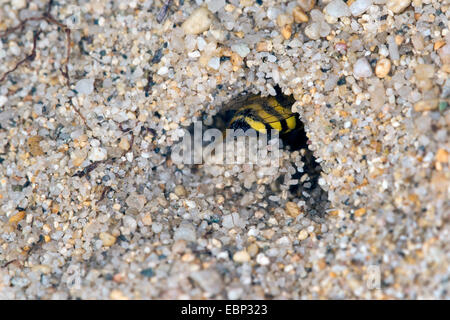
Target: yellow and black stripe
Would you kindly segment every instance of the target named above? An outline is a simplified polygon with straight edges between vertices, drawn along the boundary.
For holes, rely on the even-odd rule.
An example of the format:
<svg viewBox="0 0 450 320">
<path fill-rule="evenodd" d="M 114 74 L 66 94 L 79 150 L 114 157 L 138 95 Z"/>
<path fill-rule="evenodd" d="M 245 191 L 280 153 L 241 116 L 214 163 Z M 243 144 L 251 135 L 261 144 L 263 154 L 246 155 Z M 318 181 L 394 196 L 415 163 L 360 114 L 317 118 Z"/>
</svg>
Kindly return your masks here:
<svg viewBox="0 0 450 320">
<path fill-rule="evenodd" d="M 275 129 L 282 135 L 289 133 L 297 127 L 298 121 L 296 114 L 292 113 L 290 109 L 292 104 L 288 104 L 284 101 L 276 97 L 270 97 L 252 96 L 245 101 L 241 106 L 236 109 L 227 127 L 231 129 L 240 129 L 247 130 L 251 128 L 260 133 L 266 134 L 270 132 L 271 129 Z"/>
</svg>

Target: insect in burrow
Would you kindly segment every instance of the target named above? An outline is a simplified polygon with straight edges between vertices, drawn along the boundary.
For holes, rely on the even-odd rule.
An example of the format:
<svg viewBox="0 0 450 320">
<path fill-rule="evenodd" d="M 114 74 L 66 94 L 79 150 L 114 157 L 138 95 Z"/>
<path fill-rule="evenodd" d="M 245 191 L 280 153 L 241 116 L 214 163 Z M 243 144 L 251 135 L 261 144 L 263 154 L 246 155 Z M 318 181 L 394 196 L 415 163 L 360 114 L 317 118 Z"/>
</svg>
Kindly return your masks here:
<svg viewBox="0 0 450 320">
<path fill-rule="evenodd" d="M 293 105 L 295 101 L 294 96 L 288 96 L 283 94 L 280 88 L 275 86 L 276 96 L 265 96 L 254 94 L 240 96 L 232 100 L 221 107 L 217 115 L 213 117 L 211 126 L 220 129 L 226 135 L 227 129 L 241 129 L 245 131 L 252 129 L 261 134 L 266 134 L 270 136 L 271 130 L 276 130 L 285 148 L 291 151 L 300 150 L 304 164 L 303 170 L 297 172 L 292 175 L 292 179 L 299 179 L 306 173 L 308 173 L 308 183 L 299 183 L 291 186 L 290 191 L 295 194 L 301 194 L 305 189 L 311 189 L 316 187 L 321 170 L 320 164 L 316 162 L 312 152 L 308 148 L 308 139 L 305 132 L 303 123 L 297 113 L 291 111 Z"/>
<path fill-rule="evenodd" d="M 221 108 L 218 114 L 214 117 L 212 126 L 222 130 L 230 129 L 246 131 L 252 129 L 261 134 L 265 134 L 270 135 L 271 130 L 276 130 L 284 144 L 288 146 L 292 150 L 296 150 L 306 146 L 307 138 L 303 130 L 303 125 L 299 118 L 298 114 L 291 111 L 291 107 L 296 100 L 291 96 L 282 95 L 280 88 L 277 88 L 277 96 L 245 95 L 233 99 Z"/>
</svg>

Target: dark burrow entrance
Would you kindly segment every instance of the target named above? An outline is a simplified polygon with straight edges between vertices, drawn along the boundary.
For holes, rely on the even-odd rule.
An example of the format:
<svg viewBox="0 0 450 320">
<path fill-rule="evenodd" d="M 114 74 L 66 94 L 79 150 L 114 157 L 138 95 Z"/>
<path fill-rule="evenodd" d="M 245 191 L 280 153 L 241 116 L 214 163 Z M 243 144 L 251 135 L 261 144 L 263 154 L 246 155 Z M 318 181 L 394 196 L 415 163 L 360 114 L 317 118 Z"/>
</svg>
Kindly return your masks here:
<svg viewBox="0 0 450 320">
<path fill-rule="evenodd" d="M 296 198 L 304 201 L 306 212 L 313 218 L 321 218 L 329 207 L 328 196 L 327 192 L 320 187 L 319 180 L 322 170 L 313 153 L 308 147 L 309 141 L 304 128 L 304 125 L 297 113 L 290 113 L 295 117 L 296 123 L 295 129 L 280 135 L 281 142 L 283 149 L 289 152 L 299 151 L 303 163 L 303 167 L 299 168 L 292 162 L 295 172 L 290 179 L 298 182 L 289 186 L 289 201 L 295 201 Z M 203 130 L 214 128 L 221 130 L 223 133 L 228 128 L 232 127 L 233 120 L 238 110 L 245 108 L 247 102 L 247 109 L 252 109 L 248 107 L 250 97 L 257 97 L 257 103 L 264 103 L 264 99 L 269 98 L 250 94 L 243 94 L 220 107 L 216 115 L 212 116 L 205 112 L 202 116 L 202 126 Z M 275 98 L 281 105 L 290 111 L 295 99 L 291 96 L 286 96 L 282 92 L 279 86 L 275 87 L 277 94 Z M 280 192 L 280 187 L 286 177 L 282 174 L 275 182 L 271 184 L 268 196 L 275 195 Z M 251 119 L 258 120 L 264 122 L 262 118 L 258 118 L 256 114 L 250 115 Z M 244 122 L 238 126 L 245 130 L 246 123 Z M 286 116 L 283 117 L 278 115 L 278 120 L 283 121 Z M 286 124 L 279 123 L 281 127 L 285 128 Z M 193 125 L 188 129 L 192 134 Z M 267 105 L 263 108 L 267 109 Z M 248 111 L 245 115 L 249 115 Z"/>
</svg>

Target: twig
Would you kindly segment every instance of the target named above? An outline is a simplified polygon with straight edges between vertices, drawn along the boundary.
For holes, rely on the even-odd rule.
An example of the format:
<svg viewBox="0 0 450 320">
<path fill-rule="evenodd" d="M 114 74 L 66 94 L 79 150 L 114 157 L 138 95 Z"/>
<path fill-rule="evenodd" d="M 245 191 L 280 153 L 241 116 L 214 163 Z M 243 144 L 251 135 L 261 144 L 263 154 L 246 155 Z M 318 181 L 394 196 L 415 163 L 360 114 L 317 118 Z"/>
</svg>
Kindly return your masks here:
<svg viewBox="0 0 450 320">
<path fill-rule="evenodd" d="M 92 170 L 93 171 L 99 164 L 104 163 L 108 160 L 100 160 L 102 161 L 97 161 L 90 164 L 80 171 L 71 176 L 73 177 L 77 176 L 78 177 L 82 177 L 89 174 Z"/>
<path fill-rule="evenodd" d="M 22 30 L 28 22 L 33 21 L 41 21 L 43 20 L 49 23 L 57 26 L 61 28 L 66 35 L 66 57 L 60 70 L 66 81 L 66 85 L 70 91 L 70 77 L 68 69 L 68 65 L 70 60 L 71 48 L 71 29 L 65 24 L 60 22 L 51 15 L 51 9 L 53 4 L 53 0 L 49 0 L 46 11 L 41 16 L 28 18 L 22 21 L 16 26 L 11 28 L 0 34 L 1 38 L 8 36 L 17 30 Z M 32 52 L 23 59 L 17 63 L 13 68 L 5 73 L 0 79 L 0 83 L 4 81 L 9 74 L 17 70 L 19 66 L 26 62 L 34 60 L 36 53 L 36 42 L 38 37 L 42 30 L 35 33 L 33 40 L 33 47 Z M 86 118 L 82 115 L 81 111 L 73 104 L 72 98 L 70 98 L 70 105 L 80 117 L 83 121 L 85 125 L 89 128 Z"/>
<path fill-rule="evenodd" d="M 37 40 L 41 32 L 41 30 L 38 30 L 40 31 L 34 33 L 33 40 L 33 45 L 31 53 L 25 56 L 25 58 L 24 58 L 18 62 L 16 64 L 12 69 L 8 71 L 0 78 L 0 82 L 4 82 L 3 81 L 8 75 L 16 70 L 21 65 L 27 62 L 33 61 L 35 59 L 36 55 L 36 48 Z"/>
<path fill-rule="evenodd" d="M 5 268 L 10 264 L 19 260 L 15 259 L 12 259 L 14 260 L 11 260 L 5 263 L 2 267 L 3 268 Z"/>
</svg>

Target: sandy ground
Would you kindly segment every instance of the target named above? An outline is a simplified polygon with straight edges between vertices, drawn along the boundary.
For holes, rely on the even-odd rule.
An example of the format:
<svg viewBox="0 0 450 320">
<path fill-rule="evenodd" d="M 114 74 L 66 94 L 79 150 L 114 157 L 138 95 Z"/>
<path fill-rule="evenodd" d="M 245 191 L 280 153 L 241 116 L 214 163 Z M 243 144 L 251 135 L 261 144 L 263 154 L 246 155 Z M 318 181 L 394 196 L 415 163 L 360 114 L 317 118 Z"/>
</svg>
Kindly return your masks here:
<svg viewBox="0 0 450 320">
<path fill-rule="evenodd" d="M 369 298 L 384 299 L 449 298 L 449 152 L 450 38 L 448 1 L 424 0 L 272 1 L 233 0 L 189 1 L 174 0 L 164 11 L 162 0 L 56 2 L 13 0 L 0 3 L 0 299 L 185 299 L 189 298 L 268 299 Z M 305 163 L 306 150 L 282 152 L 280 166 L 273 171 L 254 165 L 175 164 L 169 155 L 189 124 L 216 114 L 224 104 L 241 92 L 274 94 L 276 85 L 296 99 L 293 110 L 299 113 L 309 138 L 309 147 L 323 170 L 315 185 Z M 296 168 L 306 171 L 300 182 L 291 180 Z M 300 191 L 294 195 L 289 190 L 291 183 L 300 183 Z"/>
</svg>

